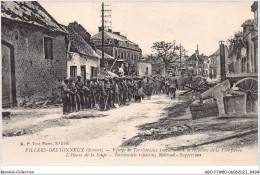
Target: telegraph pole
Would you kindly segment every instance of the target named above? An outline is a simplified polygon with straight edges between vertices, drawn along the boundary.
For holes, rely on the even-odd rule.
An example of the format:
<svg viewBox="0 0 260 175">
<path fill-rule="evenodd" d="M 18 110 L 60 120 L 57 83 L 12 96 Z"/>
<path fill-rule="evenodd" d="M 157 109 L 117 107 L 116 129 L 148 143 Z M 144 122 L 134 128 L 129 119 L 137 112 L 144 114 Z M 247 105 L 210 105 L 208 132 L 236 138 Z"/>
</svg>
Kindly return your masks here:
<svg viewBox="0 0 260 175">
<path fill-rule="evenodd" d="M 180 69 L 181 67 L 181 53 L 182 55 L 181 51 L 181 47 L 182 47 L 180 42 Z"/>
<path fill-rule="evenodd" d="M 104 2 L 102 2 L 102 56 L 101 63 L 101 67 L 104 67 L 104 61 L 105 63 L 104 58 Z"/>
<path fill-rule="evenodd" d="M 221 81 L 224 81 L 226 79 L 226 75 L 225 60 L 225 47 L 223 43 L 225 41 L 219 41 L 220 43 L 220 67 Z"/>
</svg>

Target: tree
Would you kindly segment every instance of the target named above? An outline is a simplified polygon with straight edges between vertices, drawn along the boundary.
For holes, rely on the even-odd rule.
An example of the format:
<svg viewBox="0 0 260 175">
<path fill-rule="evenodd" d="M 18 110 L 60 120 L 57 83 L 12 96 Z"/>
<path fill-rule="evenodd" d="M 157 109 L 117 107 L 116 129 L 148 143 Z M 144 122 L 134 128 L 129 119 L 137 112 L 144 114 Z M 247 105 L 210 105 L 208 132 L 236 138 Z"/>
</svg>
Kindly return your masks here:
<svg viewBox="0 0 260 175">
<path fill-rule="evenodd" d="M 152 49 L 155 51 L 155 55 L 157 59 L 161 59 L 164 62 L 166 70 L 168 68 L 170 63 L 172 63 L 178 59 L 180 58 L 180 53 L 183 59 L 183 57 L 186 51 L 185 50 L 182 46 L 176 45 L 176 41 L 170 42 L 160 41 L 162 42 L 157 42 L 153 43 Z M 180 50 L 181 48 L 181 52 L 177 52 L 177 50 Z"/>
</svg>

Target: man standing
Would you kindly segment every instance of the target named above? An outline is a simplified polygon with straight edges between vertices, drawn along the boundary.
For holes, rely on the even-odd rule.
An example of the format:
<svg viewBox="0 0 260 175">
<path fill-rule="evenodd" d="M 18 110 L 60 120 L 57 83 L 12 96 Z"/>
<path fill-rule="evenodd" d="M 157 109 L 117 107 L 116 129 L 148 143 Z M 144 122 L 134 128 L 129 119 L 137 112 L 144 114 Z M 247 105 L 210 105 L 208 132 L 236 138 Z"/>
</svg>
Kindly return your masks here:
<svg viewBox="0 0 260 175">
<path fill-rule="evenodd" d="M 75 112 L 76 108 L 76 96 L 77 90 L 74 82 L 72 78 L 71 79 L 70 77 L 68 86 L 70 89 L 70 96 L 71 108 L 71 112 Z"/>
<path fill-rule="evenodd" d="M 97 103 L 98 99 L 98 91 L 99 87 L 97 86 L 99 86 L 97 82 L 97 78 L 93 78 L 90 85 L 92 92 L 91 97 L 92 95 L 92 103 L 93 107 L 95 107 Z"/>
<path fill-rule="evenodd" d="M 63 110 L 63 114 L 68 114 L 70 111 L 71 104 L 70 101 L 70 91 L 68 83 L 69 82 L 68 79 L 65 79 L 64 82 L 61 87 L 62 94 Z"/>
<path fill-rule="evenodd" d="M 147 77 L 147 80 L 145 88 L 145 93 L 147 97 L 148 100 L 151 100 L 151 96 L 153 92 L 154 86 L 154 84 L 150 77 Z"/>
<path fill-rule="evenodd" d="M 124 64 L 121 64 L 121 67 L 119 69 L 119 74 L 121 77 L 124 76 Z"/>
<path fill-rule="evenodd" d="M 169 84 L 169 96 L 171 97 L 171 101 L 172 100 L 176 98 L 176 90 L 178 87 L 177 79 L 176 78 L 174 73 L 170 73 Z"/>
<path fill-rule="evenodd" d="M 84 84 L 81 80 L 81 77 L 79 76 L 77 76 L 77 82 L 76 80 L 75 85 L 77 90 L 76 99 L 77 107 L 77 111 L 82 110 L 80 109 L 84 109 L 84 105 L 83 94 L 82 88 L 83 88 Z"/>
<path fill-rule="evenodd" d="M 92 108 L 91 92 L 90 80 L 86 80 L 86 84 L 84 85 L 82 91 L 83 89 L 84 108 L 85 109 Z"/>
</svg>

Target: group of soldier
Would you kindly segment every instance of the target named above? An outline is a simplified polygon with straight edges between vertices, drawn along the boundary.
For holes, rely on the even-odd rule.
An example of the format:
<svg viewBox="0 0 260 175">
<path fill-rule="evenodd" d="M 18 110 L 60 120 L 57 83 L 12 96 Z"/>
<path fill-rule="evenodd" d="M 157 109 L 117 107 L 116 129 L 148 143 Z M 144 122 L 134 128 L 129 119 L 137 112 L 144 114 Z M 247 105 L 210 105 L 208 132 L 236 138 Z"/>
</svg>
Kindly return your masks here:
<svg viewBox="0 0 260 175">
<path fill-rule="evenodd" d="M 99 110 L 108 110 L 112 108 L 118 108 L 119 106 L 128 104 L 133 101 L 138 102 L 145 98 L 149 100 L 153 94 L 165 93 L 169 94 L 171 90 L 171 78 L 166 78 L 161 76 L 157 76 L 149 77 L 151 76 L 137 77 L 114 77 L 96 78 L 88 79 L 84 82 L 79 75 L 76 80 L 71 79 L 65 79 L 62 85 L 63 114 L 67 114 L 73 112 L 90 109 L 99 106 Z"/>
</svg>

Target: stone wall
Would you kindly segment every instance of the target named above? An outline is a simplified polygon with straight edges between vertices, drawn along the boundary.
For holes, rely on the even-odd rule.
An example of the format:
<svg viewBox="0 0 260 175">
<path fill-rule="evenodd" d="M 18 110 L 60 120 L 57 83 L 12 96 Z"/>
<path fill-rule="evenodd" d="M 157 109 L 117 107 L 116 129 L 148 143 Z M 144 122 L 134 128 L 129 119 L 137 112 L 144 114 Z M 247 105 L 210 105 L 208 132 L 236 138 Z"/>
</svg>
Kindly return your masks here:
<svg viewBox="0 0 260 175">
<path fill-rule="evenodd" d="M 18 106 L 25 101 L 27 102 L 29 101 L 31 102 L 56 96 L 61 93 L 59 87 L 62 81 L 66 76 L 67 61 L 66 60 L 66 53 L 65 36 L 63 33 L 51 32 L 41 27 L 38 27 L 34 25 L 26 24 L 20 22 L 16 22 L 5 19 L 2 18 L 2 40 L 11 44 L 14 48 L 15 70 L 16 94 L 17 104 Z M 44 44 L 44 37 L 49 37 L 53 39 L 53 59 L 45 59 Z"/>
</svg>

